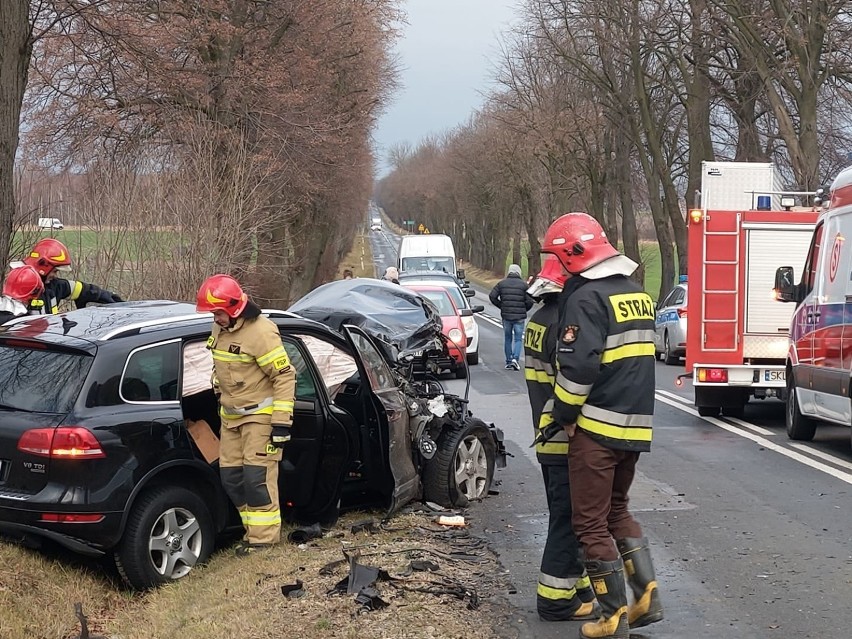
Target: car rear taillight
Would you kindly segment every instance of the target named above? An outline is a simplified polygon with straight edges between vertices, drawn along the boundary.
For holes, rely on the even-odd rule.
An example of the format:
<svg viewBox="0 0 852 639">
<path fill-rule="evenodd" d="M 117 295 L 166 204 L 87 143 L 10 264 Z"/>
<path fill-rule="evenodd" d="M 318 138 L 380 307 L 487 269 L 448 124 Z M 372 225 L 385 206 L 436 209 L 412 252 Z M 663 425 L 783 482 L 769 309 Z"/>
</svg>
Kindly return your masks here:
<svg viewBox="0 0 852 639">
<path fill-rule="evenodd" d="M 679 317 L 680 318 L 687 317 L 687 307 L 683 307 L 676 310 Z"/>
<path fill-rule="evenodd" d="M 17 445 L 18 450 L 35 455 L 57 459 L 94 459 L 106 457 L 99 442 L 92 432 L 82 427 L 67 427 L 32 429 L 25 432 L 21 435 Z"/>
<path fill-rule="evenodd" d="M 102 514 L 98 513 L 42 513 L 39 521 L 53 523 L 99 523 L 106 517 Z"/>
<path fill-rule="evenodd" d="M 728 379 L 728 373 L 727 369 L 713 368 L 700 368 L 698 371 L 698 382 L 719 383 L 727 383 Z"/>
</svg>

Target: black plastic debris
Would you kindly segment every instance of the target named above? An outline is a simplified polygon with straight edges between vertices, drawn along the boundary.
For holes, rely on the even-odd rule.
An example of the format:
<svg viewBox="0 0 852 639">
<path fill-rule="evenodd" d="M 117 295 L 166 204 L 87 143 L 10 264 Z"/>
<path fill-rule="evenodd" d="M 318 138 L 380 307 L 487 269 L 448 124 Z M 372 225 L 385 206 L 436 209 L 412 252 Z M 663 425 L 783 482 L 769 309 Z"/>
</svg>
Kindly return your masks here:
<svg viewBox="0 0 852 639">
<path fill-rule="evenodd" d="M 324 535 L 322 529 L 319 523 L 314 523 L 312 525 L 298 528 L 292 531 L 288 535 L 288 542 L 295 544 L 302 544 L 317 538 L 321 538 Z"/>
<path fill-rule="evenodd" d="M 438 564 L 434 562 L 426 560 L 412 560 L 409 565 L 412 571 L 430 572 L 434 572 L 439 570 Z"/>
<path fill-rule="evenodd" d="M 372 587 L 364 587 L 359 592 L 355 599 L 355 603 L 359 606 L 359 612 L 364 612 L 378 610 L 386 608 L 389 604 L 381 598 L 380 594 L 376 588 Z"/>
<path fill-rule="evenodd" d="M 350 531 L 353 534 L 357 534 L 361 532 L 367 532 L 372 534 L 380 532 L 380 529 L 377 524 L 375 520 L 371 519 L 357 522 L 351 526 Z"/>
<path fill-rule="evenodd" d="M 296 580 L 295 584 L 281 585 L 281 591 L 283 595 L 290 599 L 296 599 L 305 595 L 305 591 L 301 580 Z"/>
</svg>

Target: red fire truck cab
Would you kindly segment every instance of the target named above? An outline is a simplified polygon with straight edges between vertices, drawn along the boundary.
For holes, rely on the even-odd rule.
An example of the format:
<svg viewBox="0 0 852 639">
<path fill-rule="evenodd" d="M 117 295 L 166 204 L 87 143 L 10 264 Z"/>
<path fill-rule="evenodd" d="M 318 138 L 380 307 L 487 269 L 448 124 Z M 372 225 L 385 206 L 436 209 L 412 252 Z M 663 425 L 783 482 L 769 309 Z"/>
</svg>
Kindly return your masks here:
<svg viewBox="0 0 852 639">
<path fill-rule="evenodd" d="M 717 210 L 695 209 L 688 214 L 689 321 L 687 331 L 686 372 L 692 374 L 697 411 L 703 416 L 742 416 L 745 404 L 753 397 L 763 399 L 769 397 L 786 398 L 785 364 L 793 305 L 777 303 L 774 287 L 776 269 L 780 266 L 804 263 L 818 214 L 818 210 Z"/>
</svg>

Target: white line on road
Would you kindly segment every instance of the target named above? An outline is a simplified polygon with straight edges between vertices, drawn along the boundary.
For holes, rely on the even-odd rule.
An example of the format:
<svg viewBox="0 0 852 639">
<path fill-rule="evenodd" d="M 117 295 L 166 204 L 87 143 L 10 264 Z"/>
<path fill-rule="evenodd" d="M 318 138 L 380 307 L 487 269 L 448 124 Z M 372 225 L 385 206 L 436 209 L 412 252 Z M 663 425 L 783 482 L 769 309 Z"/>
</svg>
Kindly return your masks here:
<svg viewBox="0 0 852 639">
<path fill-rule="evenodd" d="M 800 443 L 791 443 L 790 446 L 811 455 L 825 460 L 845 468 L 852 470 L 852 463 L 849 462 L 842 459 Z"/>
<path fill-rule="evenodd" d="M 774 432 L 756 425 L 749 423 L 737 418 L 731 417 L 724 418 L 735 424 L 743 427 L 747 428 L 752 431 L 765 436 L 774 436 Z"/>
<path fill-rule="evenodd" d="M 486 321 L 491 324 L 499 328 L 502 328 L 502 322 L 496 319 L 482 313 L 479 313 L 477 316 L 481 319 Z"/>
<path fill-rule="evenodd" d="M 692 401 L 687 398 L 677 394 L 667 391 L 660 389 L 656 389 L 656 393 L 658 393 L 675 400 L 685 404 L 691 405 Z"/>
<path fill-rule="evenodd" d="M 700 418 L 709 423 L 731 433 L 750 440 L 769 450 L 776 452 L 791 459 L 852 485 L 852 474 L 845 472 L 809 458 L 804 455 L 773 442 L 748 431 L 713 417 L 699 417 L 697 411 L 657 393 L 656 399 L 681 411 Z M 812 448 L 808 453 L 814 454 Z"/>
</svg>

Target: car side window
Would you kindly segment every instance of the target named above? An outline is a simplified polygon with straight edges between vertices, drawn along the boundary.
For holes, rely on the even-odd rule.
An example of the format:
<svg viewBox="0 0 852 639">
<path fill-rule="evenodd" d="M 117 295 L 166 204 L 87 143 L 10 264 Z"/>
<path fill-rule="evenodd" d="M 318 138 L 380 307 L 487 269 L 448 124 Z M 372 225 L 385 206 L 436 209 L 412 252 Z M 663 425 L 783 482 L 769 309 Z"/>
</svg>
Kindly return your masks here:
<svg viewBox="0 0 852 639">
<path fill-rule="evenodd" d="M 296 387 L 295 394 L 297 399 L 314 400 L 317 396 L 316 386 L 308 364 L 298 344 L 293 339 L 286 337 L 282 337 L 282 344 L 287 352 L 290 363 L 294 370 L 296 375 Z"/>
<path fill-rule="evenodd" d="M 150 345 L 136 349 L 129 355 L 123 372 L 119 389 L 120 398 L 127 403 L 173 402 L 178 400 L 178 380 L 181 361 L 180 340 Z"/>
<path fill-rule="evenodd" d="M 672 305 L 678 305 L 683 303 L 685 298 L 685 291 L 681 288 L 676 288 L 673 294 L 673 298 L 670 303 Z"/>
<path fill-rule="evenodd" d="M 659 308 L 664 308 L 670 305 L 671 305 L 671 301 L 675 292 L 673 289 L 663 300 L 659 305 Z"/>
</svg>

